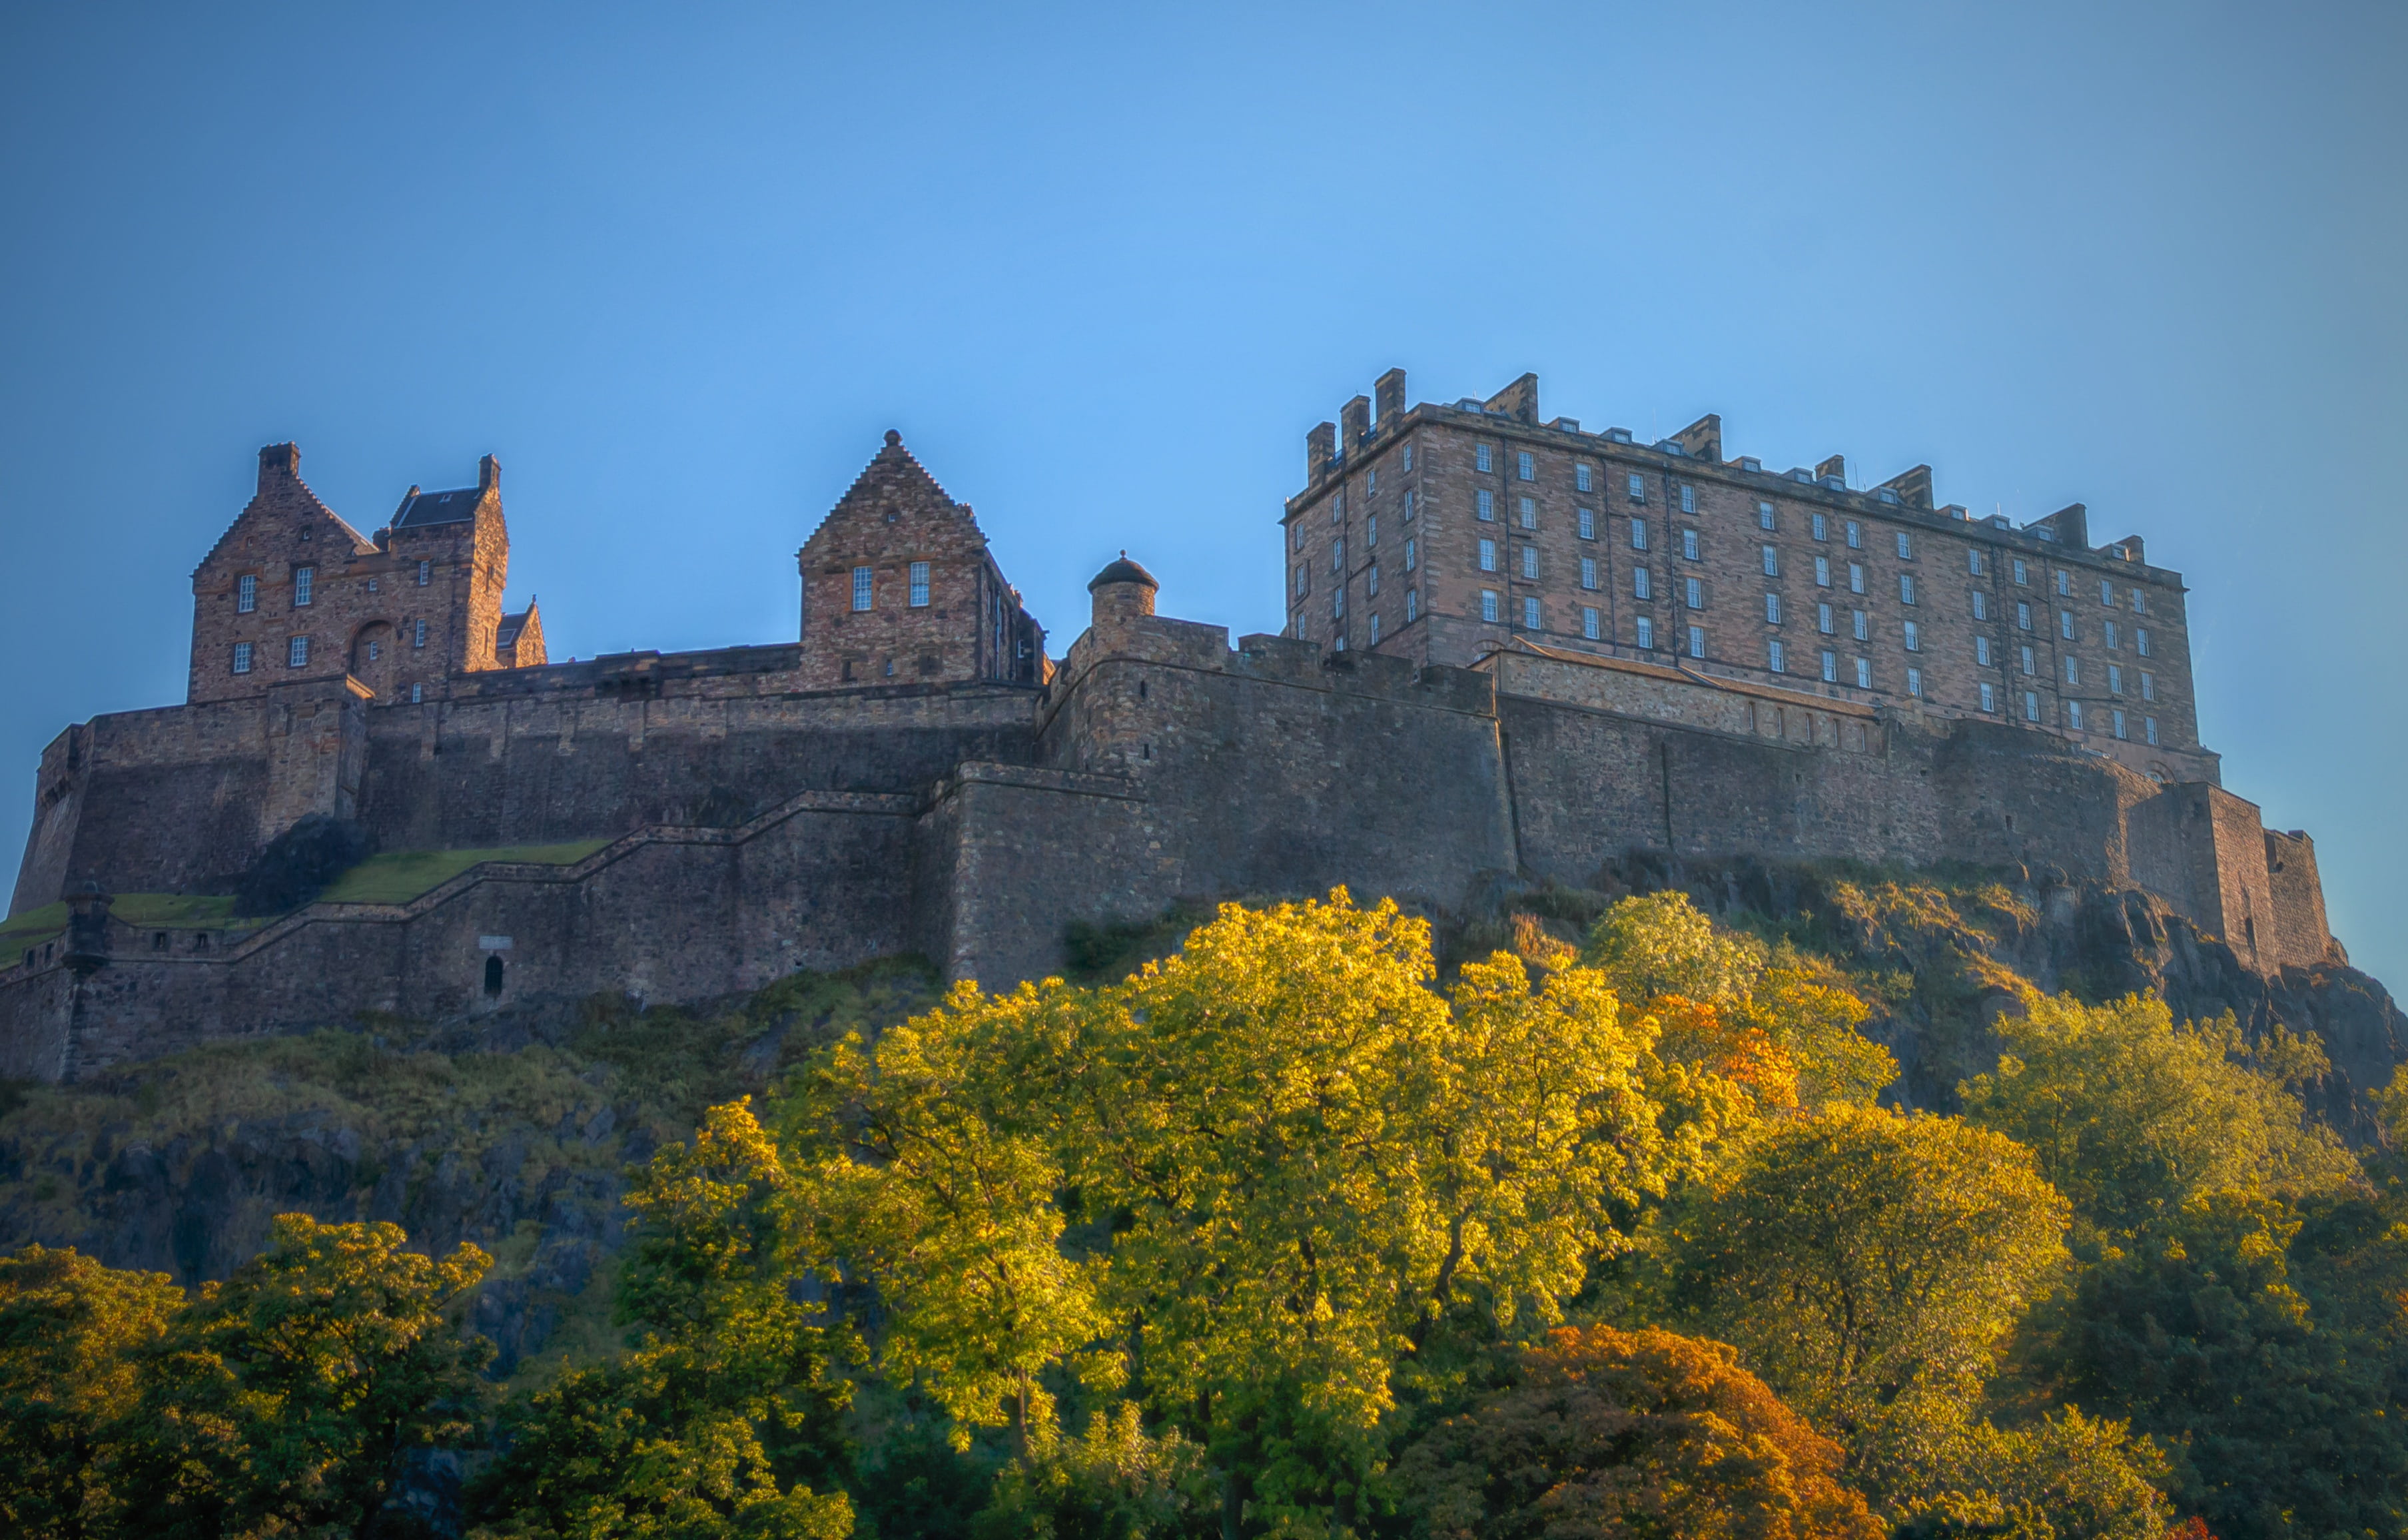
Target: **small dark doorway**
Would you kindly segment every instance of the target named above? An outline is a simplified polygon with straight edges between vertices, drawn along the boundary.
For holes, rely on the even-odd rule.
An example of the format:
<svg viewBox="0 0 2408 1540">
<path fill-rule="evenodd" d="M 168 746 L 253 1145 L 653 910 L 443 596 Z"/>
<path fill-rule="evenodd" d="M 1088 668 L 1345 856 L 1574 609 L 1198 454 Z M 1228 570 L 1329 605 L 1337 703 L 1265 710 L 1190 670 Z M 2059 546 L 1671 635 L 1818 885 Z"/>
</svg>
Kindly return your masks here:
<svg viewBox="0 0 2408 1540">
<path fill-rule="evenodd" d="M 499 956 L 489 956 L 484 966 L 483 986 L 486 996 L 499 996 L 503 987 L 505 968 L 503 960 Z"/>
</svg>

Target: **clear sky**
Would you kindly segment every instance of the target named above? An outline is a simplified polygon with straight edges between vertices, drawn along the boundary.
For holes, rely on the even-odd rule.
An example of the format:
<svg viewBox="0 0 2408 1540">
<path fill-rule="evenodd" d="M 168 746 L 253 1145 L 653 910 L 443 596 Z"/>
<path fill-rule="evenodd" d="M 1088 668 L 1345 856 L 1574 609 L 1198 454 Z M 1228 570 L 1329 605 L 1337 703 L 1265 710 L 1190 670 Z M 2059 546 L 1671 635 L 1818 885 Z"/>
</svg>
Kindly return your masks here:
<svg viewBox="0 0 2408 1540">
<path fill-rule="evenodd" d="M 539 593 L 553 656 L 777 640 L 794 635 L 796 547 L 893 426 L 981 523 L 1059 648 L 1082 626 L 1085 578 L 1123 545 L 1162 577 L 1165 612 L 1258 631 L 1282 624 L 1275 515 L 1302 479 L 1304 433 L 1393 365 L 1422 400 L 1484 395 L 1534 369 L 1545 411 L 1656 436 L 1719 410 L 1728 453 L 1787 468 L 1842 452 L 1860 486 L 1928 460 L 1942 499 L 2024 521 L 2083 499 L 2100 540 L 2135 532 L 2190 582 L 2202 735 L 2271 826 L 2315 833 L 2335 928 L 2362 966 L 2408 986 L 2408 740 L 2402 257 L 2408 236 L 2408 10 L 2398 5 L 1415 6 L 55 6 L 0 7 L 0 852 L 22 849 L 39 748 L 70 720 L 182 699 L 193 568 L 249 496 L 261 443 L 297 439 L 312 487 L 362 530 L 382 524 L 408 485 L 469 485 L 486 452 L 505 466 L 513 602 Z"/>
</svg>

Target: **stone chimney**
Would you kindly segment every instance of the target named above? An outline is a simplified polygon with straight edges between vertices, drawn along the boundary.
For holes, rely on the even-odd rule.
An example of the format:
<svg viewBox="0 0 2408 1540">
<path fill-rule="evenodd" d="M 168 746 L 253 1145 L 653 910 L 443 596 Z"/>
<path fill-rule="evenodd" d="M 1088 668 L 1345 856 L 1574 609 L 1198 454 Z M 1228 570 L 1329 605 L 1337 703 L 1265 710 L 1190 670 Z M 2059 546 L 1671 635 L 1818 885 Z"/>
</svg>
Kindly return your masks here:
<svg viewBox="0 0 2408 1540">
<path fill-rule="evenodd" d="M 1118 559 L 1108 565 L 1087 584 L 1092 597 L 1091 624 L 1097 629 L 1154 614 L 1158 583 L 1144 568 L 1127 558 L 1125 549 Z"/>
<path fill-rule="evenodd" d="M 490 453 L 480 457 L 479 475 L 479 487 L 480 491 L 497 490 L 500 471 L 497 458 Z"/>
<path fill-rule="evenodd" d="M 1308 482 L 1316 482 L 1322 478 L 1336 454 L 1337 425 L 1324 421 L 1309 432 L 1307 441 L 1308 462 Z"/>
<path fill-rule="evenodd" d="M 1844 483 L 1846 474 L 1845 461 L 1843 454 L 1834 454 L 1819 463 L 1814 468 L 1813 474 L 1818 482 L 1836 478 Z"/>
<path fill-rule="evenodd" d="M 1341 409 L 1340 446 L 1341 453 L 1349 459 L 1354 457 L 1369 436 L 1371 404 L 1369 397 L 1359 395 L 1347 401 Z"/>
<path fill-rule="evenodd" d="M 262 493 L 267 491 L 272 481 L 280 479 L 297 479 L 299 451 L 295 443 L 287 442 L 281 444 L 264 446 L 259 452 L 258 486 Z"/>
<path fill-rule="evenodd" d="M 1374 385 L 1376 426 L 1383 431 L 1391 427 L 1406 410 L 1406 372 L 1400 368 L 1391 368 L 1379 377 Z"/>
</svg>

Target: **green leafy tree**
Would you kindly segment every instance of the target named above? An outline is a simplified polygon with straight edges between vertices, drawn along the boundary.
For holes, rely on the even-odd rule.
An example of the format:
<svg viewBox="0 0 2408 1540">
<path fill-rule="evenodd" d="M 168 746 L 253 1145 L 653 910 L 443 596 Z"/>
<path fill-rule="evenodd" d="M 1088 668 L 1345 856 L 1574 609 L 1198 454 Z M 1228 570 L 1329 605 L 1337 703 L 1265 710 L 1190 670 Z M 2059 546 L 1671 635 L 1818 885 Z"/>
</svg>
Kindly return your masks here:
<svg viewBox="0 0 2408 1540">
<path fill-rule="evenodd" d="M 551 1387 L 506 1408 L 500 1423 L 505 1450 L 469 1493 L 485 1534 L 586 1540 L 842 1539 L 853 1531 L 853 1509 L 844 1493 L 817 1491 L 843 1472 L 839 1422 L 850 1387 L 831 1374 L 832 1334 L 796 1291 L 824 1270 L 800 1245 L 810 1231 L 789 1213 L 793 1183 L 777 1149 L 743 1102 L 710 1108 L 692 1144 L 664 1147 L 625 1201 L 637 1211 L 637 1244 L 620 1286 L 619 1312 L 639 1333 L 633 1349 L 612 1363 L 569 1371 Z"/>
<path fill-rule="evenodd" d="M 366 1533 L 382 1511 L 408 1451 L 465 1443 L 476 1431 L 480 1387 L 475 1372 L 490 1355 L 490 1344 L 458 1335 L 447 1313 L 483 1274 L 491 1259 L 471 1245 L 439 1259 L 408 1252 L 405 1232 L 391 1224 L 322 1224 L 304 1214 L 277 1217 L 269 1248 L 222 1283 L 208 1285 L 141 1356 L 139 1403 L 118 1425 L 124 1450 L 123 1508 L 145 1534 L 170 1537 L 308 1533 Z"/>
<path fill-rule="evenodd" d="M 974 1524 L 975 1540 L 1204 1540 L 1218 1531 L 1219 1507 L 1202 1450 L 1172 1429 L 1157 1438 L 1144 1432 L 1137 1405 L 1124 1401 L 1111 1413 L 1093 1413 L 1084 1437 L 1066 1437 L 1050 1428 L 1039 1429 L 1035 1448 L 1005 1469 L 996 1486 L 993 1501 Z"/>
<path fill-rule="evenodd" d="M 27 1540 L 71 1540 L 112 1533 L 112 1482 L 120 1458 L 114 1441 L 140 1398 L 140 1356 L 160 1340 L 185 1296 L 165 1274 L 112 1270 L 73 1250 L 31 1245 L 0 1260 L 0 1529 Z"/>
</svg>

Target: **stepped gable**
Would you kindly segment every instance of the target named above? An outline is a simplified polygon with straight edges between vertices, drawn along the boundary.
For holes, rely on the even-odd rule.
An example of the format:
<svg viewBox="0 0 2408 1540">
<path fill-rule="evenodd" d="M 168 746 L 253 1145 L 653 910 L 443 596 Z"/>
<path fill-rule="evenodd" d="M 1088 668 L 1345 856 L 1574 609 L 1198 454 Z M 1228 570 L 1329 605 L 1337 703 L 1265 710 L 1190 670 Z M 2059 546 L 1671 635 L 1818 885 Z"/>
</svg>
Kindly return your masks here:
<svg viewBox="0 0 2408 1540">
<path fill-rule="evenodd" d="M 375 544 L 319 498 L 298 475 L 300 452 L 296 443 L 264 446 L 259 452 L 258 477 L 255 493 L 194 569 L 197 579 L 244 537 L 298 534 L 302 529 L 328 525 L 358 554 L 375 550 Z"/>
</svg>

